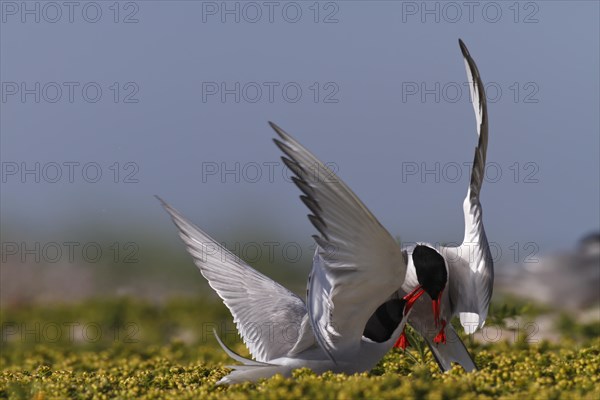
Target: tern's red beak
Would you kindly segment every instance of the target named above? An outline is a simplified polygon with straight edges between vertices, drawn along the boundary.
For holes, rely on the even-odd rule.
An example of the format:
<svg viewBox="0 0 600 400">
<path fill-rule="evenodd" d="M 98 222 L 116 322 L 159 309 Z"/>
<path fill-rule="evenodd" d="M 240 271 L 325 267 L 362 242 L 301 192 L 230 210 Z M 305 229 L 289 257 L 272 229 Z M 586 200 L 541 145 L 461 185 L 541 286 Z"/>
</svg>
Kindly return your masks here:
<svg viewBox="0 0 600 400">
<path fill-rule="evenodd" d="M 432 300 L 432 304 L 433 312 L 434 316 L 435 326 L 438 327 L 440 322 L 440 308 L 442 297 L 443 291 L 441 291 L 436 299 Z"/>
<path fill-rule="evenodd" d="M 406 304 L 404 308 L 404 315 L 407 315 L 410 310 L 418 299 L 418 298 L 422 296 L 425 292 L 421 285 L 420 285 L 415 288 L 415 289 L 405 296 L 403 298 L 406 302 Z"/>
</svg>

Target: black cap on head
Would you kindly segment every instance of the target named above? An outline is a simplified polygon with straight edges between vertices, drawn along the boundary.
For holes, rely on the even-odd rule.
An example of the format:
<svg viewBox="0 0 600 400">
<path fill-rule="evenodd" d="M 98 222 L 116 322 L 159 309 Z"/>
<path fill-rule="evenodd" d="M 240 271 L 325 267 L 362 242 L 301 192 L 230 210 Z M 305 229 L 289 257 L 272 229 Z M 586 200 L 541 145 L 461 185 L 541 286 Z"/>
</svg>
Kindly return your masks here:
<svg viewBox="0 0 600 400">
<path fill-rule="evenodd" d="M 419 283 L 432 300 L 436 299 L 445 287 L 447 282 L 447 271 L 445 265 L 445 261 L 441 254 L 431 247 L 423 245 L 418 245 L 413 249 L 412 257 Z"/>
<path fill-rule="evenodd" d="M 401 299 L 392 299 L 387 301 L 380 306 L 370 318 L 367 323 L 364 330 L 363 335 L 377 343 L 381 343 L 389 340 L 394 332 L 398 327 L 404 315 L 404 308 L 407 300 Z"/>
</svg>

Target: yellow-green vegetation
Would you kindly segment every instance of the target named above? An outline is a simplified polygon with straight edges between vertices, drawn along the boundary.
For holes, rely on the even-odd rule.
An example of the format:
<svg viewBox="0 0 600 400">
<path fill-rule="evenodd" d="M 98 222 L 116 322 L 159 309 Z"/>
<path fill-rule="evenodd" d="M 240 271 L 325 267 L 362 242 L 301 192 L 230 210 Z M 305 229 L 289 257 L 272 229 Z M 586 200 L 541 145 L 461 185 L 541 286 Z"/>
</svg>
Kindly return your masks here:
<svg viewBox="0 0 600 400">
<path fill-rule="evenodd" d="M 45 307 L 13 306 L 1 310 L 2 346 L 0 380 L 0 398 L 20 399 L 87 398 L 113 398 L 266 399 L 288 398 L 345 399 L 367 398 L 371 399 L 546 398 L 600 399 L 600 348 L 596 328 L 582 329 L 572 322 L 560 326 L 563 337 L 557 344 L 544 341 L 508 343 L 504 341 L 481 342 L 465 339 L 481 370 L 467 374 L 458 365 L 447 374 L 440 373 L 429 352 L 418 339 L 410 334 L 412 346 L 407 354 L 393 349 L 372 372 L 349 376 L 329 373 L 317 376 L 307 369 L 297 370 L 292 378 L 274 377 L 255 384 L 248 383 L 229 387 L 216 386 L 215 382 L 229 371 L 223 366 L 232 363 L 218 346 L 210 333 L 215 325 L 236 352 L 247 354 L 243 345 L 236 337 L 226 309 L 214 299 L 176 300 L 160 306 L 130 300 L 90 301 L 81 304 Z M 510 307 L 496 307 L 497 316 L 489 321 L 500 320 L 497 313 L 514 314 Z M 570 335 L 568 329 L 573 329 L 578 335 Z"/>
</svg>

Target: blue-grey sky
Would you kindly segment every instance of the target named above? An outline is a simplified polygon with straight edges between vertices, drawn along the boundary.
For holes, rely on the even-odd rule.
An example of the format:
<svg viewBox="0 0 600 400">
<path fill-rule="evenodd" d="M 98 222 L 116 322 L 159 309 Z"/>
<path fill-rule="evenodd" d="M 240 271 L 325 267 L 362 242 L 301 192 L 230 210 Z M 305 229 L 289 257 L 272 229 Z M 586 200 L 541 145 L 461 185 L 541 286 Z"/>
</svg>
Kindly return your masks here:
<svg viewBox="0 0 600 400">
<path fill-rule="evenodd" d="M 388 1 L 286 2 L 211 2 L 189 1 L 76 2 L 69 8 L 62 3 L 2 1 L 0 50 L 2 190 L 0 194 L 3 232 L 35 233 L 102 223 L 110 231 L 154 229 L 176 235 L 153 195 L 159 194 L 206 230 L 224 239 L 239 226 L 276 230 L 294 238 L 308 238 L 313 233 L 296 188 L 282 177 L 282 168 L 267 120 L 275 121 L 336 170 L 391 233 L 405 240 L 458 241 L 462 239 L 462 206 L 476 139 L 475 121 L 465 85 L 466 77 L 457 39 L 462 37 L 471 51 L 488 86 L 490 131 L 488 179 L 481 194 L 489 239 L 507 248 L 513 243 L 537 242 L 541 252 L 570 247 L 582 234 L 599 229 L 600 78 L 598 1 L 476 2 L 392 2 Z M 22 174 L 24 168 L 37 169 L 40 174 Z M 103 174 L 95 184 L 96 170 Z"/>
</svg>

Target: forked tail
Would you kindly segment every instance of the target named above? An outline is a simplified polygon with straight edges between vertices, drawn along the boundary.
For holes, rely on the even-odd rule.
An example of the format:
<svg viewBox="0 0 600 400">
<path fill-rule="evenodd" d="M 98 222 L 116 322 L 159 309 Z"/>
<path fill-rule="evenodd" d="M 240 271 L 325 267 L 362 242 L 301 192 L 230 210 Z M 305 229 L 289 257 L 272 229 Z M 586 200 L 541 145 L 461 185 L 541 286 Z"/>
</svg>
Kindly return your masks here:
<svg viewBox="0 0 600 400">
<path fill-rule="evenodd" d="M 291 368 L 285 366 L 260 362 L 246 358 L 236 353 L 225 345 L 220 338 L 215 330 L 213 329 L 214 336 L 219 344 L 228 356 L 238 362 L 242 363 L 244 365 L 229 365 L 226 367 L 233 370 L 232 372 L 218 381 L 216 385 L 229 384 L 235 384 L 249 381 L 254 382 L 258 381 L 259 379 L 268 378 L 276 374 L 289 375 L 291 372 Z"/>
<path fill-rule="evenodd" d="M 477 369 L 473 359 L 466 348 L 466 347 L 450 323 L 446 328 L 446 343 L 435 344 L 425 337 L 432 352 L 442 372 L 446 372 L 452 368 L 452 362 L 458 362 L 468 373 Z"/>
</svg>

